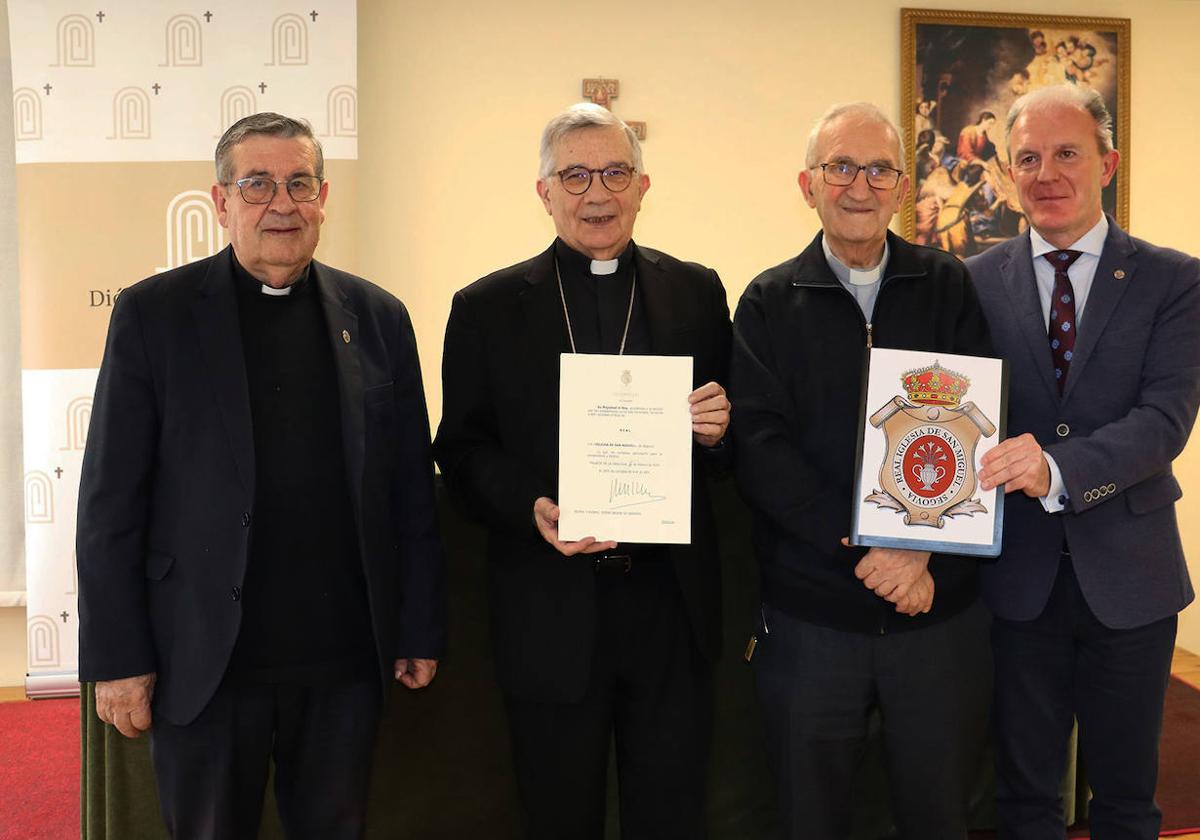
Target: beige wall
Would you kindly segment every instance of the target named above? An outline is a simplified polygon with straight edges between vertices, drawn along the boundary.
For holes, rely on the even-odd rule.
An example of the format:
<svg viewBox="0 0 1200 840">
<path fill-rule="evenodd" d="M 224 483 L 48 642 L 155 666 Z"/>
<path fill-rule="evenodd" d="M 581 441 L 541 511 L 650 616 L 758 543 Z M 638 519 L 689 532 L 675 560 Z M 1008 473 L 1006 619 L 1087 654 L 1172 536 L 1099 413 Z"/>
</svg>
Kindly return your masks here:
<svg viewBox="0 0 1200 840">
<path fill-rule="evenodd" d="M 817 219 L 802 202 L 794 181 L 809 125 L 829 103 L 853 99 L 874 100 L 895 116 L 899 107 L 899 4 L 862 0 L 837 4 L 838 18 L 851 22 L 851 37 L 827 37 L 815 21 L 832 6 L 783 0 L 668 0 L 656 3 L 609 0 L 601 14 L 573 15 L 553 0 L 498 4 L 476 0 L 440 4 L 360 0 L 360 272 L 395 291 L 411 308 L 420 344 L 432 417 L 440 416 L 440 346 L 451 294 L 481 275 L 530 256 L 548 245 L 554 231 L 534 192 L 538 131 L 552 112 L 578 99 L 582 77 L 610 76 L 622 81 L 614 112 L 649 123 L 644 162 L 653 182 L 637 227 L 637 240 L 718 268 L 733 305 L 754 274 L 798 252 L 816 232 Z M 1167 188 L 1179 162 L 1192 159 L 1200 133 L 1200 110 L 1174 97 L 1200 89 L 1200 65 L 1188 60 L 1200 22 L 1200 4 L 1170 0 L 1060 0 L 1011 9 L 1132 18 L 1131 229 L 1142 237 L 1200 255 L 1200 229 L 1181 192 Z M 1195 578 L 1200 583 L 1200 454 L 1194 446 L 1177 465 L 1188 495 L 1179 507 Z M 1180 642 L 1200 652 L 1200 608 L 1192 608 L 1182 617 Z M 955 0 L 948 8 L 1003 10 L 1005 3 Z"/>
<path fill-rule="evenodd" d="M 26 607 L 0 607 L 0 687 L 22 685 L 25 678 L 27 661 L 26 642 Z"/>
</svg>

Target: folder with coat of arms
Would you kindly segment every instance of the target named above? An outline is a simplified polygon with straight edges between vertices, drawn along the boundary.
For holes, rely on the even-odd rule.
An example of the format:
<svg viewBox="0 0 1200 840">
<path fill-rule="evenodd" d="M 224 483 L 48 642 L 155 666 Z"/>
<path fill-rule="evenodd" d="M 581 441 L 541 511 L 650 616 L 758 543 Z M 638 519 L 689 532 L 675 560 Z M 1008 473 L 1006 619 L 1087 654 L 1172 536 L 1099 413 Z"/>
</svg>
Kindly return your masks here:
<svg viewBox="0 0 1200 840">
<path fill-rule="evenodd" d="M 856 544 L 994 557 L 1000 553 L 1004 496 L 1002 487 L 982 492 L 976 475 L 983 454 L 1004 439 L 1007 392 L 1007 366 L 1004 360 L 944 353 L 873 348 L 868 351 L 864 381 L 850 542 Z"/>
</svg>

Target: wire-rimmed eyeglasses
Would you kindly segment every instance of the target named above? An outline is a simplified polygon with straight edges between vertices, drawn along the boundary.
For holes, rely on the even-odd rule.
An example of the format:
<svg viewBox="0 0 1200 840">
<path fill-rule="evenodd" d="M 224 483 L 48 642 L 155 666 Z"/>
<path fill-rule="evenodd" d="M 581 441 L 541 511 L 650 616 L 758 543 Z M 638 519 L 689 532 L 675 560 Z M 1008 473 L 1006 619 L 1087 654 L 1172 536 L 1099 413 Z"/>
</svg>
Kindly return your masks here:
<svg viewBox="0 0 1200 840">
<path fill-rule="evenodd" d="M 290 198 L 297 203 L 314 201 L 319 197 L 323 179 L 316 176 L 297 176 L 281 181 L 277 181 L 259 176 L 251 176 L 234 181 L 243 200 L 250 204 L 267 204 L 272 201 L 280 184 L 284 184 Z"/>
<path fill-rule="evenodd" d="M 852 184 L 860 171 L 865 173 L 867 184 L 874 189 L 890 190 L 896 187 L 903 172 L 895 168 L 879 164 L 860 165 L 848 162 L 827 162 L 819 165 L 823 174 L 824 181 L 831 186 L 848 186 Z"/>
</svg>

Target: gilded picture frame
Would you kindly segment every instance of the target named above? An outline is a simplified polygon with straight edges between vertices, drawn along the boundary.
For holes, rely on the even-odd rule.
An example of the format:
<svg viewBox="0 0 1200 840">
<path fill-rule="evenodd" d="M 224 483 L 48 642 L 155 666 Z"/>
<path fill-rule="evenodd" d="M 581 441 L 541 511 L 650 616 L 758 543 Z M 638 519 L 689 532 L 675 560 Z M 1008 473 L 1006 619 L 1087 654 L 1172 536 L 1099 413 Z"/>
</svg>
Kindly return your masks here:
<svg viewBox="0 0 1200 840">
<path fill-rule="evenodd" d="M 901 123 L 905 144 L 905 170 L 910 176 L 910 188 L 901 208 L 901 232 L 907 240 L 945 249 L 964 259 L 1025 231 L 1027 224 L 1007 169 L 1006 116 L 1013 102 L 1024 92 L 1052 84 L 1072 83 L 1098 90 L 1114 119 L 1114 145 L 1120 153 L 1118 172 L 1102 196 L 1104 209 L 1129 230 L 1130 113 L 1130 19 L 959 11 L 903 8 L 901 12 Z"/>
</svg>

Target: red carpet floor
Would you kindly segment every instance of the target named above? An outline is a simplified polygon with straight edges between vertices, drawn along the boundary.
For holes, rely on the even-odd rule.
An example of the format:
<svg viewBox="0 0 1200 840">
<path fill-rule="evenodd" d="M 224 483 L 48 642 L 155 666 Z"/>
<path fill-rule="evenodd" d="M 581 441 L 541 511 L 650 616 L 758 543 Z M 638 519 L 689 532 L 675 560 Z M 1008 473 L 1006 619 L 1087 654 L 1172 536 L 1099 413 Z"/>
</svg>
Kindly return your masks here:
<svg viewBox="0 0 1200 840">
<path fill-rule="evenodd" d="M 1177 678 L 1172 678 L 1169 683 L 1165 707 L 1163 737 L 1160 749 L 1159 781 L 1156 798 L 1164 816 L 1162 835 L 1200 832 L 1200 688 L 1188 684 Z"/>
<path fill-rule="evenodd" d="M 68 840 L 80 837 L 80 703 L 78 698 L 0 703 L 0 840 Z"/>
<path fill-rule="evenodd" d="M 71 840 L 80 834 L 79 788 L 80 770 L 80 742 L 79 699 L 0 703 L 0 840 Z M 1200 831 L 1200 690 L 1172 677 L 1168 690 L 1160 762 L 1158 801 L 1164 813 L 1163 836 Z M 1087 838 L 1087 827 L 1079 827 L 1069 833 L 1072 838 Z M 972 832 L 972 838 L 992 837 L 990 832 Z"/>
</svg>

